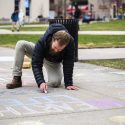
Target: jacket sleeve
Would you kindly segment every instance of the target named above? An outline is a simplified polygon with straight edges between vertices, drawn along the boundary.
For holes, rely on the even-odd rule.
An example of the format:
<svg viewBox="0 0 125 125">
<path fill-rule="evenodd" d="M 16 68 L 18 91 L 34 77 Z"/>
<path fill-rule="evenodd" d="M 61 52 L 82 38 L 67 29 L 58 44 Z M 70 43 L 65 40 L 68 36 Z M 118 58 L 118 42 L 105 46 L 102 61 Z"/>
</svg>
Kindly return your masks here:
<svg viewBox="0 0 125 125">
<path fill-rule="evenodd" d="M 74 44 L 74 40 L 71 40 L 67 48 L 66 47 L 66 51 L 63 62 L 63 67 L 64 79 L 65 87 L 70 86 L 74 85 L 73 84 L 73 77 L 72 79 L 73 74 L 74 62 L 74 52 L 75 48 Z"/>
<path fill-rule="evenodd" d="M 40 87 L 40 84 L 44 82 L 45 82 L 43 74 L 43 70 L 42 69 L 43 65 L 44 53 L 44 46 L 43 44 L 42 46 L 43 42 L 37 42 L 35 46 L 35 47 L 32 58 L 32 68 L 35 79 L 37 83 L 38 87 Z"/>
</svg>

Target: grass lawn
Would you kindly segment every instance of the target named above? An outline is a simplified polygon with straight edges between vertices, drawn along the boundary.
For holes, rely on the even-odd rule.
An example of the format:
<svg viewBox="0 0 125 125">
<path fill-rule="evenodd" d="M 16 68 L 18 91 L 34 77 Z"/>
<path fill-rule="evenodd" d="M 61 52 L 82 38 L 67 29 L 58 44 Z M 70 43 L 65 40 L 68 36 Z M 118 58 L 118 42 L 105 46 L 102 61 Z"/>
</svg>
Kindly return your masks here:
<svg viewBox="0 0 125 125">
<path fill-rule="evenodd" d="M 10 35 L 0 35 L 0 46 L 10 47 L 14 47 L 17 41 L 20 40 L 25 40 L 33 42 L 39 41 L 37 40 L 39 39 L 41 35 L 20 35 L 22 34 L 18 35 L 12 35 L 14 34 Z"/>
<path fill-rule="evenodd" d="M 113 68 L 125 70 L 125 59 L 113 59 L 111 60 L 93 60 L 81 61 L 79 62 L 86 63 L 93 64 L 97 65 L 102 66 Z"/>
<path fill-rule="evenodd" d="M 125 19 L 123 20 L 117 20 L 109 22 L 100 22 L 89 24 L 80 24 L 80 30 L 83 31 L 106 31 L 104 30 L 113 31 L 125 31 Z M 43 27 L 38 27 L 36 24 L 36 27 L 25 27 L 25 24 L 24 27 L 21 28 L 21 31 L 45 31 L 48 27 L 47 26 Z M 6 29 L 11 30 L 11 28 L 5 27 L 1 29 Z M 32 25 L 30 24 L 29 24 L 27 25 Z M 40 24 L 39 22 L 38 24 Z"/>
<path fill-rule="evenodd" d="M 111 47 L 109 48 L 114 47 L 125 47 L 125 36 L 123 35 L 112 35 L 114 36 L 110 35 L 79 35 L 79 40 L 78 44 L 79 42 L 79 47 L 84 48 L 104 48 L 108 47 L 106 48 Z"/>
<path fill-rule="evenodd" d="M 43 27 L 36 27 L 38 26 L 34 27 L 24 27 L 26 26 L 22 27 L 21 26 L 20 31 L 46 31 L 48 27 L 47 26 Z M 4 29 L 11 30 L 13 28 L 9 27 L 3 27 L 5 28 L 1 28 Z"/>
<path fill-rule="evenodd" d="M 79 35 L 79 39 L 78 43 L 80 48 L 94 48 L 103 47 L 101 48 L 108 47 L 125 47 L 125 37 L 124 35 L 120 35 L 114 36 L 110 35 L 106 36 L 108 35 Z M 18 40 L 26 40 L 30 41 L 35 42 L 42 36 L 40 35 L 15 35 L 11 34 L 13 35 L 0 35 L 0 46 L 14 46 Z"/>
<path fill-rule="evenodd" d="M 125 31 L 125 19 L 123 20 L 117 20 L 109 22 L 99 22 L 91 24 L 84 24 L 80 25 L 80 30 L 83 31 L 94 31 L 92 30 L 99 31 L 103 31 L 107 30 L 116 31 Z"/>
<path fill-rule="evenodd" d="M 21 27 L 20 31 L 46 31 L 48 27 L 44 26 L 46 27 Z"/>
</svg>

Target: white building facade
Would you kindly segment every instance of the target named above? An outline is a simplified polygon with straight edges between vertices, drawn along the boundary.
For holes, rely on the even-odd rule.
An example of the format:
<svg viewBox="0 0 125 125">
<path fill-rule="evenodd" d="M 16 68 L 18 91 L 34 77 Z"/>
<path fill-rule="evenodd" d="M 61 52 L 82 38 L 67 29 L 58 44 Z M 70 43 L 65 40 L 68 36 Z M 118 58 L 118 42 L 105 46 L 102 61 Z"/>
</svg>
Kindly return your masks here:
<svg viewBox="0 0 125 125">
<path fill-rule="evenodd" d="M 101 18 L 101 19 L 106 17 L 107 18 L 115 18 L 117 15 L 117 2 L 116 4 L 115 0 L 113 2 L 110 0 L 88 0 L 89 2 L 88 1 L 89 5 L 89 11 L 93 13 L 92 14 L 96 15 L 95 16 L 95 19 L 100 18 Z"/>
<path fill-rule="evenodd" d="M 29 15 L 29 21 L 32 22 L 36 21 L 38 16 L 41 15 L 46 18 L 50 17 L 49 16 L 49 0 L 30 0 L 30 4 Z M 6 19 L 11 20 L 11 15 L 14 11 L 15 5 L 15 0 L 0 0 L 0 19 Z M 25 17 L 26 15 L 26 5 L 27 7 L 26 1 L 28 0 L 19 0 L 19 12 L 20 10 L 23 11 L 24 15 Z"/>
</svg>

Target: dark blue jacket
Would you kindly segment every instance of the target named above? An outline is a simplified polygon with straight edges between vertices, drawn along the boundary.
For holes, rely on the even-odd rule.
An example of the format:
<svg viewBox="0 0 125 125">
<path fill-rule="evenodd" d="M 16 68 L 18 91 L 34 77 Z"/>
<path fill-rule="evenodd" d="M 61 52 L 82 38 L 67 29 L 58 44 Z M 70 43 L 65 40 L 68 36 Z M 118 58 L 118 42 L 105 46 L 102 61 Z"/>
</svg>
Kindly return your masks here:
<svg viewBox="0 0 125 125">
<path fill-rule="evenodd" d="M 48 60 L 49 61 L 57 63 L 62 62 L 63 64 L 63 69 L 64 77 L 65 87 L 72 85 L 73 85 L 72 74 L 73 76 L 74 59 L 74 40 L 71 35 L 70 43 L 67 46 L 63 51 L 56 55 L 51 55 L 49 51 L 50 42 L 52 41 L 52 37 L 54 33 L 61 30 L 66 30 L 64 31 L 68 32 L 66 28 L 63 25 L 59 24 L 51 24 L 48 29 L 45 33 L 36 44 L 35 47 L 32 58 L 32 68 L 36 82 L 37 82 L 38 86 L 39 87 L 41 83 L 45 82 L 43 74 L 42 66 L 43 68 L 43 62 L 44 58 Z"/>
<path fill-rule="evenodd" d="M 19 12 L 14 12 L 13 14 L 12 12 L 11 18 L 13 22 L 17 22 L 19 20 L 18 13 Z"/>
</svg>

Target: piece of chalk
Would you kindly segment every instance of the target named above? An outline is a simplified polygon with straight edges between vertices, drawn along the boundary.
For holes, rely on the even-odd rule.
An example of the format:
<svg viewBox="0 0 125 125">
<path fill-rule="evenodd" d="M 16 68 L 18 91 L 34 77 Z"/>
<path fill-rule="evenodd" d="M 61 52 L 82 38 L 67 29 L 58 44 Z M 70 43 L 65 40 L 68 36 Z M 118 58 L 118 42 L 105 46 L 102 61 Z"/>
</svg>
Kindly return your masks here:
<svg viewBox="0 0 125 125">
<path fill-rule="evenodd" d="M 44 92 L 44 93 L 48 93 L 45 89 Z"/>
</svg>

